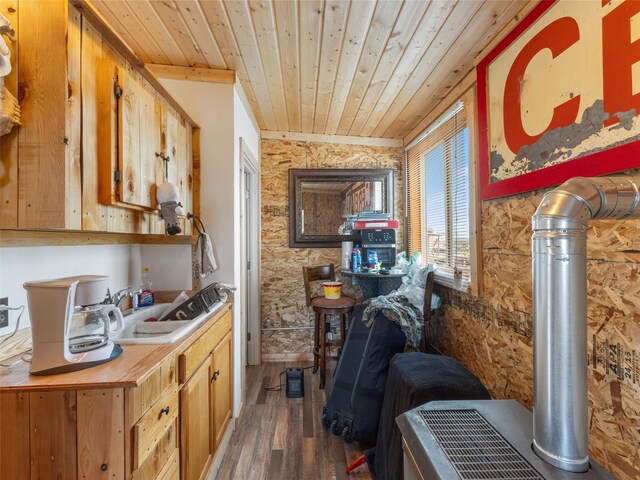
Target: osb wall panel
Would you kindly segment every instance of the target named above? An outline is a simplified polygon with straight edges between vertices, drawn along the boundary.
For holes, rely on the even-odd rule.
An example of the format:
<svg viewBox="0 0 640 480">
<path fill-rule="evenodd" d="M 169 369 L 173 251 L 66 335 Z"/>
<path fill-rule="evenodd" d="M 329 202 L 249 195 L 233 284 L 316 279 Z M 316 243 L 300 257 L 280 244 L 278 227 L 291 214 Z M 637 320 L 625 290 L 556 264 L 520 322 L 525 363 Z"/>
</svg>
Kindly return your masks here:
<svg viewBox="0 0 640 480">
<path fill-rule="evenodd" d="M 377 147 L 309 142 L 276 140 L 261 140 L 262 258 L 261 269 L 262 309 L 261 313 L 263 332 L 262 351 L 263 355 L 310 353 L 312 344 L 313 311 L 306 306 L 301 267 L 332 263 L 339 269 L 341 262 L 341 250 L 337 248 L 288 248 L 289 213 L 288 208 L 288 170 L 294 168 L 392 168 L 395 172 L 395 216 L 402 221 L 398 233 L 398 243 L 400 251 L 403 245 L 402 224 L 404 213 L 402 202 L 403 152 L 401 148 Z M 360 289 L 345 282 L 343 289 L 347 295 L 361 297 Z"/>
<path fill-rule="evenodd" d="M 491 393 L 492 398 L 512 398 L 531 409 L 533 398 L 533 373 L 532 369 L 533 357 L 531 338 L 531 317 L 525 314 L 517 315 L 505 309 L 496 309 L 487 303 L 483 299 L 460 293 L 444 287 L 438 287 L 437 291 L 444 303 L 442 314 L 435 317 L 430 338 L 434 339 L 438 349 L 442 352 L 460 359 L 483 383 Z"/>
<path fill-rule="evenodd" d="M 436 317 L 432 336 L 441 352 L 457 357 L 482 380 L 495 398 L 514 398 L 531 409 L 533 396 L 533 375 L 531 273 L 531 217 L 545 192 L 535 192 L 481 203 L 483 271 L 483 295 L 478 298 L 440 287 L 440 293 L 444 301 L 443 315 Z M 623 480 L 640 478 L 640 221 L 599 221 L 591 221 L 588 231 L 587 291 L 588 295 L 588 351 L 589 367 L 588 382 L 590 413 L 590 454 Z"/>
</svg>

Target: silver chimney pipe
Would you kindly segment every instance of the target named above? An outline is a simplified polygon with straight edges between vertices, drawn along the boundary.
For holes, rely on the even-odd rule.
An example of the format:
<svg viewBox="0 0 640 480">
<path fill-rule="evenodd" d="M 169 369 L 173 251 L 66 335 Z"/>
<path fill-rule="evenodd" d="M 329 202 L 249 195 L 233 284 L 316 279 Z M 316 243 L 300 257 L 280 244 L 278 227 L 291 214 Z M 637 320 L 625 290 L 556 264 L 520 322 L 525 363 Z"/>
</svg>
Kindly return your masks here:
<svg viewBox="0 0 640 480">
<path fill-rule="evenodd" d="M 623 219 L 628 218 L 640 218 L 640 177 L 621 177 L 574 178 L 545 194 L 533 217 L 532 255 L 533 269 L 534 373 L 534 431 L 533 448 L 537 455 L 551 465 L 570 472 L 583 472 L 589 470 L 588 440 L 587 349 L 587 325 L 586 228 L 591 218 Z"/>
</svg>

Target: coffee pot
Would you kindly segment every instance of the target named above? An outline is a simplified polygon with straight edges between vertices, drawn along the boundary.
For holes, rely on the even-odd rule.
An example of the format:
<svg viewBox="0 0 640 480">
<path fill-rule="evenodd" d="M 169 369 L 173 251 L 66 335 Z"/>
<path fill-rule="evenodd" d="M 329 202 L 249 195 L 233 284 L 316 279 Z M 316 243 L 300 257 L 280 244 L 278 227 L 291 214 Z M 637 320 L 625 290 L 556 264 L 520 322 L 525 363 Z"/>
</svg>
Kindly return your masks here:
<svg viewBox="0 0 640 480">
<path fill-rule="evenodd" d="M 71 353 L 76 353 L 93 350 L 106 345 L 111 334 L 119 331 L 124 328 L 124 320 L 120 309 L 112 305 L 91 305 L 86 307 L 76 306 L 71 321 L 69 340 L 69 349 Z M 112 323 L 111 316 L 115 317 L 115 322 Z"/>
<path fill-rule="evenodd" d="M 100 304 L 107 294 L 109 277 L 102 275 L 85 275 L 47 280 L 27 282 L 23 285 L 26 290 L 31 323 L 32 343 L 32 357 L 30 373 L 34 375 L 59 374 L 84 369 L 107 362 L 116 358 L 122 353 L 122 348 L 109 339 L 109 334 L 123 328 L 124 323 L 121 312 L 114 306 L 105 306 Z M 115 317 L 115 328 L 111 327 L 110 313 Z"/>
</svg>

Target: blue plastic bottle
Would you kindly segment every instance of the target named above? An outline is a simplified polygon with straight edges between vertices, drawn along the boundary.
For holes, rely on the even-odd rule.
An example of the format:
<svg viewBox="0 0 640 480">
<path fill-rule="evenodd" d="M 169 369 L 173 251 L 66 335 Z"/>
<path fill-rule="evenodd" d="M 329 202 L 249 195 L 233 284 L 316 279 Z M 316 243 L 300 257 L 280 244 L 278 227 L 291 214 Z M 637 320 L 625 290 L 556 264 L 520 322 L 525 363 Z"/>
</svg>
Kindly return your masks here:
<svg viewBox="0 0 640 480">
<path fill-rule="evenodd" d="M 355 242 L 352 254 L 352 272 L 357 273 L 361 271 L 361 257 L 359 245 L 360 244 L 356 243 Z"/>
</svg>

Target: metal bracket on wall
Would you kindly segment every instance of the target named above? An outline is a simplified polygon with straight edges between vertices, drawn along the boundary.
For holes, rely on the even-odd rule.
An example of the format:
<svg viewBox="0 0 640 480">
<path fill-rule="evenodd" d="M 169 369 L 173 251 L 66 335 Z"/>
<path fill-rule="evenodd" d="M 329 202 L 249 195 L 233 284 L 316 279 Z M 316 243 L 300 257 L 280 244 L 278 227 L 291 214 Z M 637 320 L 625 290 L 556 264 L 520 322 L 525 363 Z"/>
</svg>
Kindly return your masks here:
<svg viewBox="0 0 640 480">
<path fill-rule="evenodd" d="M 168 181 L 168 164 L 171 158 L 171 156 L 169 155 L 165 155 L 163 151 L 159 152 L 156 152 L 155 155 L 156 157 L 161 159 L 164 163 L 164 167 L 165 171 L 164 172 L 165 176 L 165 180 Z"/>
</svg>

